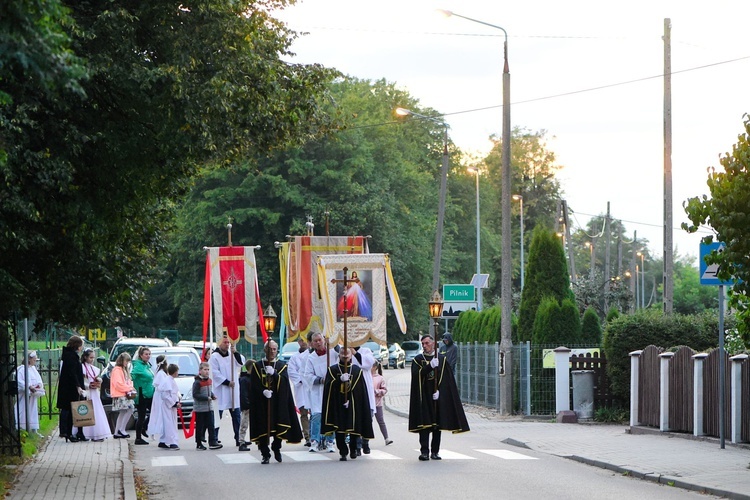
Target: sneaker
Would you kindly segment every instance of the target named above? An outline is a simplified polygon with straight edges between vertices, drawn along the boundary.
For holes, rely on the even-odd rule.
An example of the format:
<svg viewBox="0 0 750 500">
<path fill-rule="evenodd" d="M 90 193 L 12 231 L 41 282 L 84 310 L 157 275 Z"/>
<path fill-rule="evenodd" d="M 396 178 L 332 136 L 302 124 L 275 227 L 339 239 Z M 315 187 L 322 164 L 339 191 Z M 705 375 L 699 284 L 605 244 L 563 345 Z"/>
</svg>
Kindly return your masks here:
<svg viewBox="0 0 750 500">
<path fill-rule="evenodd" d="M 306 447 L 311 447 L 312 444 L 311 441 L 307 440 L 304 445 Z"/>
<path fill-rule="evenodd" d="M 210 444 L 209 445 L 209 449 L 214 450 L 223 448 L 223 445 L 218 442 Z"/>
<path fill-rule="evenodd" d="M 197 450 L 204 451 L 208 449 L 201 443 L 202 444 L 197 444 L 196 448 Z"/>
<path fill-rule="evenodd" d="M 247 443 L 243 443 L 239 446 L 238 451 L 250 451 L 250 445 Z"/>
<path fill-rule="evenodd" d="M 385 445 L 387 446 L 393 443 L 393 440 L 387 439 L 385 441 Z"/>
<path fill-rule="evenodd" d="M 309 452 L 317 452 L 318 450 L 319 445 L 318 442 L 313 440 L 311 443 L 311 446 Z"/>
<path fill-rule="evenodd" d="M 176 444 L 171 444 L 173 445 L 169 445 L 169 449 L 173 451 L 177 451 L 180 450 L 179 446 Z"/>
<path fill-rule="evenodd" d="M 136 445 L 148 445 L 149 443 L 143 439 L 139 438 L 134 441 L 135 446 Z"/>
<path fill-rule="evenodd" d="M 328 442 L 327 445 L 327 449 L 328 453 L 333 453 L 336 451 L 335 446 L 336 445 L 332 442 Z"/>
<path fill-rule="evenodd" d="M 158 445 L 159 448 L 163 448 L 167 449 L 169 448 L 164 442 L 160 442 Z"/>
</svg>

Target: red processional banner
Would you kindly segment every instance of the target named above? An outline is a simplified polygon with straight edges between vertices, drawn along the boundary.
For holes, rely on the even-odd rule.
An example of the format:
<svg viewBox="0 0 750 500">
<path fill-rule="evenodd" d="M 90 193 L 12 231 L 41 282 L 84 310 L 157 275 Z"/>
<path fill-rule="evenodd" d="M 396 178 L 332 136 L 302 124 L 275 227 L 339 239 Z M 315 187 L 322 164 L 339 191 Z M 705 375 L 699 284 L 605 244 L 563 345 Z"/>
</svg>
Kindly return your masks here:
<svg viewBox="0 0 750 500">
<path fill-rule="evenodd" d="M 243 335 L 250 343 L 257 343 L 257 324 L 260 312 L 254 247 L 239 247 L 208 247 L 206 277 L 206 294 L 204 308 L 204 338 L 206 333 L 210 312 L 213 312 L 214 329 L 218 338 L 226 336 L 235 344 Z M 264 341 L 267 336 L 260 321 L 261 326 Z"/>
</svg>

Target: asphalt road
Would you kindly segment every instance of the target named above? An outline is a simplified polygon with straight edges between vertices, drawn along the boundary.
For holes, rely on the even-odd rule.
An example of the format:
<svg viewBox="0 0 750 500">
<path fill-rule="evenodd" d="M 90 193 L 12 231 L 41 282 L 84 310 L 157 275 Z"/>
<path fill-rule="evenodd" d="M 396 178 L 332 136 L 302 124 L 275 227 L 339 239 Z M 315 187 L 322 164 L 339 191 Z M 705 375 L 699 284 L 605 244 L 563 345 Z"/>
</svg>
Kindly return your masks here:
<svg viewBox="0 0 750 500">
<path fill-rule="evenodd" d="M 403 498 L 436 499 L 534 498 L 574 499 L 599 498 L 616 499 L 668 499 L 705 498 L 709 496 L 631 478 L 562 458 L 508 445 L 499 441 L 503 422 L 488 422 L 468 433 L 458 435 L 444 434 L 440 461 L 418 462 L 418 436 L 407 432 L 407 420 L 386 412 L 386 421 L 393 444 L 386 447 L 376 425 L 376 439 L 371 442 L 372 454 L 341 463 L 337 453 L 311 453 L 302 445 L 283 445 L 283 463 L 260 464 L 260 455 L 254 444 L 251 452 L 239 452 L 233 445 L 214 451 L 197 451 L 193 440 L 182 439 L 179 452 L 158 449 L 155 442 L 148 446 L 133 446 L 136 472 L 146 483 L 150 499 L 247 498 L 249 494 L 285 498 L 289 495 L 322 498 L 345 492 L 370 499 Z M 226 413 L 222 422 L 220 439 L 225 443 L 233 443 L 231 421 Z M 387 378 L 403 370 L 385 372 Z"/>
</svg>

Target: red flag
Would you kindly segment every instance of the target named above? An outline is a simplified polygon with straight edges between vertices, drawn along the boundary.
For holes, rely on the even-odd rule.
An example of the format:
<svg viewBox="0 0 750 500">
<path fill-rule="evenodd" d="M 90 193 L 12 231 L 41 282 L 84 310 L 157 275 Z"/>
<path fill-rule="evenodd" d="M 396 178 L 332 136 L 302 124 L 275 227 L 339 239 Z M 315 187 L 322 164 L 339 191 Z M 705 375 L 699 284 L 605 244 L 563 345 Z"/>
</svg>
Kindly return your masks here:
<svg viewBox="0 0 750 500">
<path fill-rule="evenodd" d="M 235 344 L 243 334 L 249 341 L 255 343 L 257 338 L 256 329 L 256 323 L 258 315 L 257 287 L 253 247 L 217 247 L 209 248 L 209 257 L 211 265 L 211 286 L 214 308 L 214 320 L 217 337 L 225 335 Z"/>
</svg>

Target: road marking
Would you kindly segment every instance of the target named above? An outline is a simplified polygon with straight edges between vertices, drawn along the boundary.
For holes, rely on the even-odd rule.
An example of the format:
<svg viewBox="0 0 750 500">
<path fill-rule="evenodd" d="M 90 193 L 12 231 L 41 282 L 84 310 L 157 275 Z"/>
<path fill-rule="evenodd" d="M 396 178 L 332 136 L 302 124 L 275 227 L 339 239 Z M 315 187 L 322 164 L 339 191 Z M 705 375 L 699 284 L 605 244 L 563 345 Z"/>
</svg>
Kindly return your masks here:
<svg viewBox="0 0 750 500">
<path fill-rule="evenodd" d="M 439 456 L 443 459 L 450 460 L 474 460 L 477 458 L 447 450 L 441 449 L 439 452 Z M 419 449 L 415 449 L 415 451 L 419 452 Z"/>
<path fill-rule="evenodd" d="M 493 450 L 483 449 L 477 449 L 476 451 L 494 456 L 502 459 L 509 460 L 537 460 L 537 457 L 532 457 L 508 450 L 497 449 Z"/>
<path fill-rule="evenodd" d="M 242 454 L 218 454 L 216 455 L 224 464 L 229 465 L 236 464 L 259 463 L 260 460 L 246 452 Z"/>
<path fill-rule="evenodd" d="M 376 450 L 372 449 L 370 454 L 363 454 L 357 458 L 357 460 L 361 459 L 374 460 L 400 460 L 401 458 L 391 454 L 385 452 L 380 450 Z"/>
<path fill-rule="evenodd" d="M 164 456 L 162 457 L 155 457 L 151 459 L 151 463 L 152 467 L 175 466 L 186 466 L 187 462 L 184 456 Z"/>
<path fill-rule="evenodd" d="M 334 459 L 338 459 L 338 455 L 329 454 L 325 453 L 311 453 L 308 451 L 292 451 L 288 452 L 283 452 L 283 455 L 287 456 L 293 460 L 297 462 L 322 461 Z"/>
</svg>

